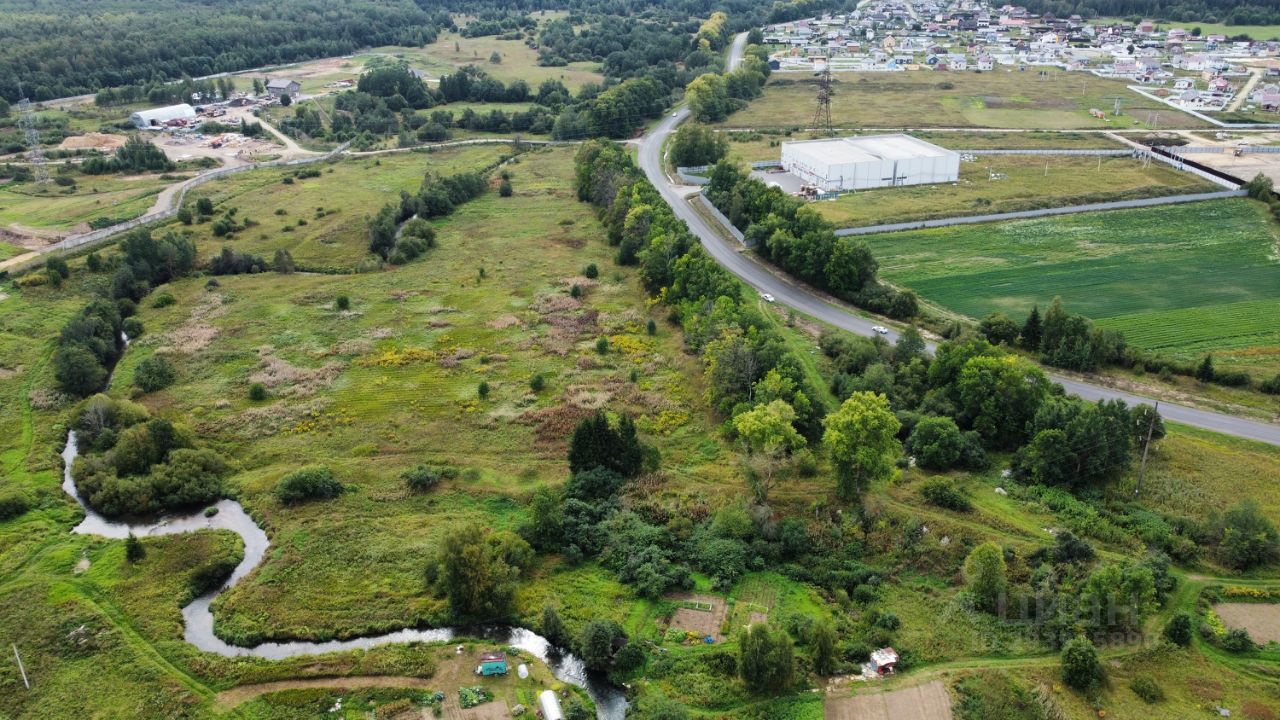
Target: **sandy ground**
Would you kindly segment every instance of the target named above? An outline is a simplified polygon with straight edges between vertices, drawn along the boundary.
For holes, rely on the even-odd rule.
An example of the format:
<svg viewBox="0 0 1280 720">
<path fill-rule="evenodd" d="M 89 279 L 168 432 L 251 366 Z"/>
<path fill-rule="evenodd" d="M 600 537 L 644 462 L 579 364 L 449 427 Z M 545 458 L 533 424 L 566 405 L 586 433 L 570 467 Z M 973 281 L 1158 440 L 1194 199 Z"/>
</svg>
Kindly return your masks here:
<svg viewBox="0 0 1280 720">
<path fill-rule="evenodd" d="M 63 139 L 58 148 L 62 150 L 92 149 L 104 152 L 112 152 L 125 144 L 127 140 L 126 136 L 114 134 L 92 133 L 68 137 Z"/>
<path fill-rule="evenodd" d="M 724 599 L 716 596 L 691 593 L 682 593 L 668 596 L 671 600 L 705 603 L 711 606 L 710 611 L 683 607 L 675 610 L 669 626 L 696 633 L 700 637 L 710 635 L 718 642 L 725 640 L 720 631 L 727 615 L 727 606 Z"/>
<path fill-rule="evenodd" d="M 824 703 L 824 720 L 952 720 L 950 697 L 942 681 L 934 681 L 927 684 L 886 692 L 868 692 L 852 697 L 828 697 Z"/>
<path fill-rule="evenodd" d="M 1256 643 L 1280 642 L 1280 604 L 1256 603 L 1222 603 L 1213 607 L 1227 628 L 1244 628 Z"/>
<path fill-rule="evenodd" d="M 1280 184 L 1280 153 L 1254 153 L 1236 157 L 1228 149 L 1221 154 L 1196 154 L 1190 157 L 1196 161 L 1213 168 L 1227 172 L 1247 181 L 1261 173 Z"/>
</svg>

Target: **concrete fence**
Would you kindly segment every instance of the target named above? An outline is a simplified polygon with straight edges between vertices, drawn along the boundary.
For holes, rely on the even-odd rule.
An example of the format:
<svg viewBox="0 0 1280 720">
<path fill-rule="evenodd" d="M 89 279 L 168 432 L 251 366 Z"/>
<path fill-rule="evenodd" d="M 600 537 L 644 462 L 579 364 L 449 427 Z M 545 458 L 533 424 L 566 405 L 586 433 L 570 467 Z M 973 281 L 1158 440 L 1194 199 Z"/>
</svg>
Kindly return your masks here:
<svg viewBox="0 0 1280 720">
<path fill-rule="evenodd" d="M 745 245 L 745 238 L 743 232 L 734 226 L 725 215 L 708 200 L 705 195 L 705 191 L 701 191 L 695 196 L 695 200 L 701 204 L 717 221 L 726 230 L 741 244 Z"/>
<path fill-rule="evenodd" d="M 1170 146 L 1165 149 L 1175 154 L 1218 154 L 1231 153 L 1238 150 L 1245 154 L 1255 154 L 1280 153 L 1280 146 L 1267 146 L 1242 145 L 1238 146 Z"/>
<path fill-rule="evenodd" d="M 1108 148 L 1106 149 L 992 149 L 958 150 L 954 151 L 963 155 L 988 156 L 1016 156 L 1020 155 L 1043 156 L 1134 156 L 1136 152 L 1132 149 L 1118 148 Z"/>
<path fill-rule="evenodd" d="M 1242 190 L 1227 190 L 1228 191 L 1170 196 L 1079 205 L 1002 213 L 947 218 L 837 229 L 834 233 L 839 236 L 855 236 L 894 232 L 1023 219 L 1030 219 L 1072 214 L 1148 207 L 1240 197 L 1248 194 Z"/>
</svg>

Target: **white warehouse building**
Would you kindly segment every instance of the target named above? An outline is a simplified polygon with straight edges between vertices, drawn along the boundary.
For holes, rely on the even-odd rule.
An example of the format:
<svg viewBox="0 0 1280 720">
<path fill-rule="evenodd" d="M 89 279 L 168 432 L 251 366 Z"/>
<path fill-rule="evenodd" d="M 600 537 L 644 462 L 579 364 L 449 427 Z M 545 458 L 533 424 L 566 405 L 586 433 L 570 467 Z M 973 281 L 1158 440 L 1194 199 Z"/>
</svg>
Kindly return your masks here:
<svg viewBox="0 0 1280 720">
<path fill-rule="evenodd" d="M 824 192 L 856 190 L 884 187 L 958 181 L 960 157 L 958 153 L 904 134 L 894 134 L 786 142 L 781 145 L 781 166 L 788 172 Z"/>
<path fill-rule="evenodd" d="M 193 107 L 187 104 L 180 104 L 171 106 L 135 112 L 130 115 L 130 121 L 137 129 L 164 128 L 169 121 L 180 120 L 190 121 L 196 119 L 196 113 Z"/>
</svg>

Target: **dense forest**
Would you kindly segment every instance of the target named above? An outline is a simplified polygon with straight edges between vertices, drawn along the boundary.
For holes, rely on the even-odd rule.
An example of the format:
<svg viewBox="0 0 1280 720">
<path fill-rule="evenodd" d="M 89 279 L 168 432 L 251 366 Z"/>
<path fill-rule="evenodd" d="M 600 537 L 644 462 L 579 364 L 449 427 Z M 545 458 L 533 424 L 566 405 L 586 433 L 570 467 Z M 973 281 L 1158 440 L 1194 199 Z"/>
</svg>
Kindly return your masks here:
<svg viewBox="0 0 1280 720">
<path fill-rule="evenodd" d="M 242 0 L 219 0 L 213 3 L 182 0 L 161 6 L 130 0 L 94 1 L 92 13 L 83 5 L 44 0 L 20 2 L 0 1 L 0 97 L 13 101 L 23 93 L 39 101 L 93 92 L 97 89 L 191 76 L 195 77 L 313 58 L 342 55 L 364 47 L 391 44 L 418 46 L 435 40 L 439 27 L 452 25 L 447 15 L 424 10 L 408 0 L 286 0 L 267 4 Z"/>
<path fill-rule="evenodd" d="M 1259 25 L 1280 24 L 1280 7 L 1273 1 L 1261 0 L 1030 0 L 1024 4 L 1030 11 L 1039 13 L 1050 12 L 1062 17 L 1077 13 L 1085 17 L 1111 16 L 1116 17 L 1138 16 L 1166 21 L 1220 23 L 1231 25 Z"/>
<path fill-rule="evenodd" d="M 95 0 L 87 5 L 45 0 L 0 0 L 0 98 L 13 102 L 23 95 L 42 101 L 124 86 L 151 86 L 161 82 L 345 54 L 380 45 L 420 46 L 434 42 L 441 30 L 456 28 L 448 12 L 464 12 L 474 16 L 464 35 L 533 35 L 534 12 L 550 9 L 570 9 L 572 23 L 593 26 L 579 41 L 560 32 L 556 58 L 604 60 L 617 51 L 627 51 L 638 43 L 653 45 L 657 62 L 670 63 L 688 52 L 679 25 L 691 23 L 689 33 L 697 29 L 697 20 L 717 10 L 728 12 L 734 30 L 766 22 L 797 18 L 839 6 L 847 0 L 803 0 L 757 3 L 746 0 L 669 0 L 613 2 L 602 0 L 495 0 L 475 3 L 458 0 L 285 0 L 266 4 L 242 0 L 183 0 L 163 5 L 130 0 Z M 623 76 L 638 68 L 624 66 L 612 75 Z"/>
</svg>

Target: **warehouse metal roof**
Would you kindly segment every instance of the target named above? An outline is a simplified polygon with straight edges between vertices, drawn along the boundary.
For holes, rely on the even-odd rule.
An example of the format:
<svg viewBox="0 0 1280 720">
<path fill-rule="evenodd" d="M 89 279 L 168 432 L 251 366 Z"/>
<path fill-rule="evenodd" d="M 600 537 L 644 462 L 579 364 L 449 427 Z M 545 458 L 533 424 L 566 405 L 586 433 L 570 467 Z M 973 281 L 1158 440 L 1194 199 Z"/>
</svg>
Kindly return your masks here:
<svg viewBox="0 0 1280 720">
<path fill-rule="evenodd" d="M 899 160 L 926 157 L 943 157 L 953 152 L 928 142 L 903 134 L 864 136 L 791 142 L 783 143 L 784 147 L 796 153 L 803 154 L 814 163 L 830 165 Z"/>
</svg>

